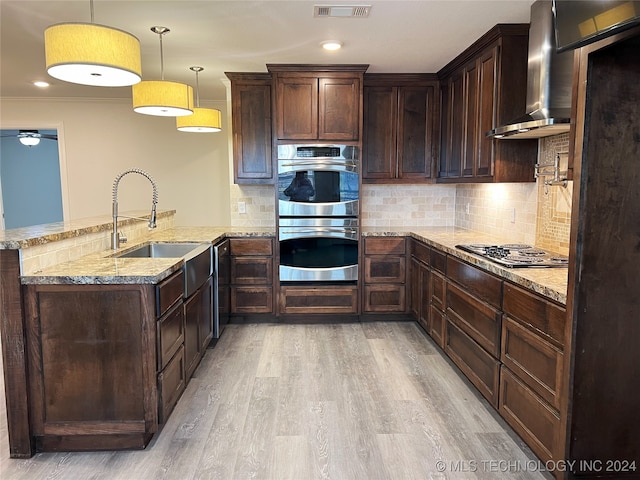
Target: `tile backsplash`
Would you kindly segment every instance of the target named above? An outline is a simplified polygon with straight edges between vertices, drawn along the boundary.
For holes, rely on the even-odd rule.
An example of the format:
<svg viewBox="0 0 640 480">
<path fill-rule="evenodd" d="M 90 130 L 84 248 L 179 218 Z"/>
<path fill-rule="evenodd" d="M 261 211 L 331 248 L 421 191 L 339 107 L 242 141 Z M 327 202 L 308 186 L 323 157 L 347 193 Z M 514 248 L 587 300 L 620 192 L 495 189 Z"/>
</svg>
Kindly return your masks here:
<svg viewBox="0 0 640 480">
<path fill-rule="evenodd" d="M 274 188 L 272 185 L 242 185 L 232 184 L 230 191 L 231 221 L 231 227 L 275 227 L 276 221 L 276 214 Z M 241 205 L 244 205 L 244 209 L 245 213 L 241 213 Z"/>
<path fill-rule="evenodd" d="M 454 226 L 454 220 L 456 192 L 456 185 L 363 185 L 362 192 L 361 223 L 363 227 L 409 227 Z"/>
<path fill-rule="evenodd" d="M 111 230 L 104 230 L 61 240 L 25 248 L 20 251 L 21 261 L 21 275 L 28 275 L 33 274 L 43 269 L 63 262 L 75 260 L 85 255 L 106 250 L 111 247 Z M 130 220 L 123 223 L 119 230 L 128 239 L 128 243 L 132 244 L 148 235 L 148 224 L 144 221 Z M 160 231 L 174 227 L 175 222 L 175 211 L 158 215 L 156 231 Z"/>
<path fill-rule="evenodd" d="M 537 214 L 536 243 L 539 247 L 551 250 L 566 255 L 568 254 L 569 247 L 573 186 L 573 181 L 568 181 L 566 187 L 561 185 L 545 186 L 543 179 L 539 179 L 537 183 L 538 192 L 537 199 Z M 559 170 L 566 175 L 569 144 L 569 133 L 541 139 L 541 143 L 539 159 L 540 164 L 553 164 L 557 154 L 559 154 Z"/>
<path fill-rule="evenodd" d="M 504 238 L 505 243 L 535 243 L 536 225 L 536 201 L 537 191 L 535 183 L 501 183 L 497 184 L 458 184 L 456 191 L 456 226 Z"/>
<path fill-rule="evenodd" d="M 361 226 L 366 227 L 411 227 L 454 226 L 495 235 L 509 242 L 526 242 L 562 254 L 568 254 L 571 207 L 572 181 L 566 186 L 545 186 L 542 178 L 536 182 L 492 184 L 422 185 L 363 185 L 361 199 Z M 265 185 L 231 185 L 231 227 L 274 227 L 276 222 L 276 207 L 273 186 Z M 553 163 L 556 153 L 568 151 L 569 137 L 568 133 L 540 139 L 538 163 Z M 560 168 L 566 170 L 566 154 Z M 245 213 L 240 213 L 238 205 L 244 205 Z"/>
</svg>

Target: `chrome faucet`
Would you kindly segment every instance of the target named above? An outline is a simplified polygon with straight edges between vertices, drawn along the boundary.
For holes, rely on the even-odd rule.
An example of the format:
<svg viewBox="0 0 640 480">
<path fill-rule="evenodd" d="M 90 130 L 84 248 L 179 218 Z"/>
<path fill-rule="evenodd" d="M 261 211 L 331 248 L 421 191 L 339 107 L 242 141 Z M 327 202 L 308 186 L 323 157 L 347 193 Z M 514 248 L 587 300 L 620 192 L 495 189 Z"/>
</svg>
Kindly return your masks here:
<svg viewBox="0 0 640 480">
<path fill-rule="evenodd" d="M 145 171 L 138 169 L 131 169 L 121 173 L 115 178 L 113 186 L 113 202 L 112 207 L 113 219 L 112 242 L 112 249 L 115 250 L 119 248 L 121 243 L 126 242 L 126 238 L 121 236 L 118 230 L 117 222 L 118 218 L 118 203 L 117 199 L 118 193 L 118 186 L 121 179 L 126 175 L 132 173 L 137 173 L 147 178 L 151 182 L 153 189 L 152 207 L 148 227 L 151 229 L 156 228 L 156 205 L 158 200 L 157 185 L 151 176 Z M 119 215 L 122 218 L 130 218 L 140 220 L 147 220 L 142 218 Z"/>
</svg>

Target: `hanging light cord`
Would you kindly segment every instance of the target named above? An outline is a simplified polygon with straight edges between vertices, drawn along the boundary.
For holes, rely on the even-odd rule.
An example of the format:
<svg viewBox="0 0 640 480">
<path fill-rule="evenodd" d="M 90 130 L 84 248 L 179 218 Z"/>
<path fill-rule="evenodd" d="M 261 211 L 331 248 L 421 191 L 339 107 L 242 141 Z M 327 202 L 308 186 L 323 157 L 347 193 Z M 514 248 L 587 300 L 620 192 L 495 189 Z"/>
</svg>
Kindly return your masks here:
<svg viewBox="0 0 640 480">
<path fill-rule="evenodd" d="M 163 43 L 162 39 L 163 35 L 170 32 L 170 28 L 159 26 L 151 27 L 151 31 L 159 35 L 160 41 L 160 46 L 161 68 L 161 80 L 164 81 L 164 71 L 163 48 Z"/>
<path fill-rule="evenodd" d="M 204 70 L 204 68 L 199 66 L 194 66 L 190 67 L 190 70 L 194 71 L 196 75 L 196 107 L 199 107 L 199 72 L 200 72 Z"/>
</svg>

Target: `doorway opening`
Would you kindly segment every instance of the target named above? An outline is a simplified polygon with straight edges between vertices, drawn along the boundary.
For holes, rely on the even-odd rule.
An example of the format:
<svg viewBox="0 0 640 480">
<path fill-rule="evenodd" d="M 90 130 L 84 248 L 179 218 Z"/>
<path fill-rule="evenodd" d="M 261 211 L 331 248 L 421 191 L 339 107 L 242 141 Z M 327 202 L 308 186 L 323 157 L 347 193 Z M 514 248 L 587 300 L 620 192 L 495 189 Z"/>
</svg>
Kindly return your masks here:
<svg viewBox="0 0 640 480">
<path fill-rule="evenodd" d="M 12 229 L 63 221 L 66 216 L 65 200 L 66 187 L 66 179 L 59 133 L 59 129 L 43 128 L 37 129 L 29 128 L 28 131 L 37 131 L 42 137 L 37 145 L 29 146 L 22 144 L 18 134 L 26 129 L 0 129 L 0 229 Z"/>
</svg>

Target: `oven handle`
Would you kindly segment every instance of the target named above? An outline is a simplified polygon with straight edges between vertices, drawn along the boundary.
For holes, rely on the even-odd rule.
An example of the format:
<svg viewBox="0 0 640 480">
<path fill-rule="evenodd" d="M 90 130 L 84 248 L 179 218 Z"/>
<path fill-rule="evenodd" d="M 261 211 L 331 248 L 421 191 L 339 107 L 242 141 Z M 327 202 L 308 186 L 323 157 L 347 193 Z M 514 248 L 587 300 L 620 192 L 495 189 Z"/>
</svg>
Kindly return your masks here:
<svg viewBox="0 0 640 480">
<path fill-rule="evenodd" d="M 332 160 L 320 160 L 316 159 L 314 160 L 297 160 L 291 163 L 281 163 L 280 166 L 283 167 L 309 166 L 315 167 L 322 166 L 327 166 L 332 165 L 339 166 L 355 168 L 356 163 L 352 161 L 350 162 L 346 161 Z"/>
<path fill-rule="evenodd" d="M 353 234 L 357 233 L 357 229 L 353 228 L 316 228 L 304 229 L 296 228 L 298 229 L 288 231 L 283 229 L 280 233 L 287 234 L 313 233 L 336 233 Z"/>
</svg>

